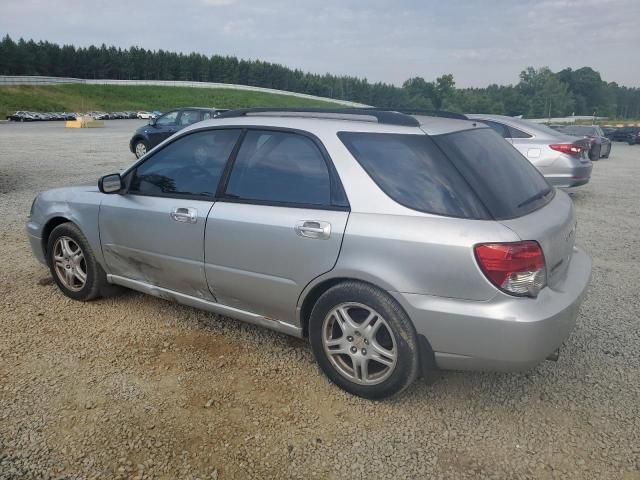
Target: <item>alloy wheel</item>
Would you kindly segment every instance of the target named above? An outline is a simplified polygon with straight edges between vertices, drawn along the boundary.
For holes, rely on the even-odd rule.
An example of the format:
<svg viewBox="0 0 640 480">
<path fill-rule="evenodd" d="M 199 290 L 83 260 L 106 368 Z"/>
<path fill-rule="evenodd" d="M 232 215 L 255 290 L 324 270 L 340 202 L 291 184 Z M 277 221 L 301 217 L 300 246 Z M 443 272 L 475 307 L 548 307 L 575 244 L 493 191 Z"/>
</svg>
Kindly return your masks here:
<svg viewBox="0 0 640 480">
<path fill-rule="evenodd" d="M 61 236 L 55 241 L 53 251 L 54 269 L 61 283 L 70 290 L 75 292 L 79 291 L 85 286 L 87 279 L 87 269 L 84 254 L 78 243 L 71 238 L 66 236 Z"/>
<path fill-rule="evenodd" d="M 322 330 L 322 341 L 324 350 L 332 365 L 342 376 L 355 383 L 362 385 L 376 385 L 387 379 L 395 369 L 397 362 L 397 349 L 395 337 L 387 321 L 374 310 L 365 305 L 357 303 L 343 303 L 331 310 L 324 320 Z"/>
</svg>

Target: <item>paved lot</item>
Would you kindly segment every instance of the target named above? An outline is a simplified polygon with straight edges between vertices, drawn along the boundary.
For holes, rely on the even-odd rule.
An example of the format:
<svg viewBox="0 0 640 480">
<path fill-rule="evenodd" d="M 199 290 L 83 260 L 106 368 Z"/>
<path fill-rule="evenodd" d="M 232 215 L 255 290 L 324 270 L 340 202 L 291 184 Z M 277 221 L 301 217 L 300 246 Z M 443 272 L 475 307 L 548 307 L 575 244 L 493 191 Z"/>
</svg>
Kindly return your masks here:
<svg viewBox="0 0 640 480">
<path fill-rule="evenodd" d="M 557 478 L 640 479 L 640 148 L 615 143 L 611 158 L 595 164 L 592 182 L 573 194 L 578 213 L 578 240 L 594 258 L 593 281 L 574 333 L 570 337 L 558 363 L 546 362 L 530 372 L 516 374 L 443 373 L 441 380 L 430 388 L 419 382 L 396 399 L 375 403 L 349 396 L 328 383 L 320 373 L 305 342 L 133 292 L 83 305 L 67 299 L 48 281 L 48 271 L 31 257 L 22 227 L 34 193 L 50 187 L 96 181 L 98 175 L 118 170 L 134 160 L 126 143 L 139 121 L 112 121 L 103 129 L 70 130 L 57 123 L 0 125 L 0 478 L 337 478 Z"/>
</svg>

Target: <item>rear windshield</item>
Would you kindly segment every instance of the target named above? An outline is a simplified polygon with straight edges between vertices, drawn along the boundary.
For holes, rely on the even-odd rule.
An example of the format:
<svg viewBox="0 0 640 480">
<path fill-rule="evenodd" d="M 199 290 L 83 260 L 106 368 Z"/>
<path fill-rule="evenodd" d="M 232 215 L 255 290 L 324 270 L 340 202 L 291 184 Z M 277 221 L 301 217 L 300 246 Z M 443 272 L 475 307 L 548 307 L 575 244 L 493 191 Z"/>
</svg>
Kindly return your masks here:
<svg viewBox="0 0 640 480">
<path fill-rule="evenodd" d="M 565 126 L 560 130 L 563 132 L 572 135 L 580 136 L 587 135 L 593 135 L 597 134 L 596 129 L 590 126 Z"/>
<path fill-rule="evenodd" d="M 352 154 L 382 190 L 400 204 L 423 212 L 474 219 L 505 219 L 521 216 L 539 208 L 553 198 L 553 190 L 539 172 L 516 150 L 488 127 L 435 136 L 342 132 L 337 134 Z"/>
</svg>

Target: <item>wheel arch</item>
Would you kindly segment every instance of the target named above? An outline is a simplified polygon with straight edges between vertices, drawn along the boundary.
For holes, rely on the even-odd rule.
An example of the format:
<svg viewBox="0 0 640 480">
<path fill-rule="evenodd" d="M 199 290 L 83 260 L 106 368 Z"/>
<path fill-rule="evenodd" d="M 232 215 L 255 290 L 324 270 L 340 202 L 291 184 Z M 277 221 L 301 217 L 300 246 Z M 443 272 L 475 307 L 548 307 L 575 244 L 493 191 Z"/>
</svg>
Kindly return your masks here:
<svg viewBox="0 0 640 480">
<path fill-rule="evenodd" d="M 298 304 L 298 318 L 299 324 L 302 329 L 303 338 L 308 338 L 308 329 L 311 312 L 314 306 L 321 295 L 331 288 L 339 284 L 349 282 L 357 282 L 369 285 L 386 292 L 390 289 L 386 287 L 383 281 L 378 282 L 363 278 L 356 275 L 338 275 L 329 277 L 320 277 L 306 287 L 300 296 Z"/>
<path fill-rule="evenodd" d="M 42 250 L 46 259 L 48 254 L 47 249 L 49 239 L 52 231 L 58 226 L 65 223 L 75 223 L 70 219 L 66 217 L 62 216 L 54 216 L 46 222 L 43 228 L 41 240 L 42 244 Z"/>
</svg>

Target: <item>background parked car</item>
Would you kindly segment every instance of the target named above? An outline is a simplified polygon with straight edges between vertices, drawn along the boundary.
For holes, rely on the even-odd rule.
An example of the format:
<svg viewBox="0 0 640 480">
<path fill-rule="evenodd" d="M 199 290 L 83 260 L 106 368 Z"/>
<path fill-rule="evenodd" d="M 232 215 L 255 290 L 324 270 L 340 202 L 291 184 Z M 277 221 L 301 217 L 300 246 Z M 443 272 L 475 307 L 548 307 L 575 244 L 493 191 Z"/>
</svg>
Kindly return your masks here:
<svg viewBox="0 0 640 480">
<path fill-rule="evenodd" d="M 640 132 L 640 127 L 628 126 L 618 128 L 610 134 L 610 139 L 613 141 L 619 141 L 628 142 L 631 136 L 636 135 Z"/>
<path fill-rule="evenodd" d="M 629 145 L 633 145 L 640 144 L 640 130 L 636 132 L 629 135 L 628 142 Z"/>
<path fill-rule="evenodd" d="M 579 139 L 554 130 L 544 125 L 517 118 L 498 115 L 468 114 L 467 118 L 481 121 L 493 129 L 510 143 L 535 166 L 536 166 L 549 182 L 556 187 L 575 187 L 589 183 L 592 168 L 592 164 L 588 157 L 588 152 L 590 148 L 590 141 L 586 139 Z"/>
<path fill-rule="evenodd" d="M 33 121 L 36 119 L 35 118 L 31 112 L 23 111 L 16 111 L 15 113 L 6 117 L 9 121 L 25 122 L 26 121 Z"/>
<path fill-rule="evenodd" d="M 146 111 L 138 111 L 137 114 L 137 118 L 140 119 L 150 119 L 151 117 L 151 113 Z"/>
<path fill-rule="evenodd" d="M 600 158 L 609 158 L 611 150 L 611 140 L 605 136 L 605 134 L 601 128 L 597 125 L 587 126 L 589 125 L 565 125 L 556 127 L 555 129 L 566 134 L 578 137 L 588 138 L 591 142 L 591 146 L 589 152 L 589 157 L 592 161 L 597 160 Z"/>
<path fill-rule="evenodd" d="M 148 125 L 139 128 L 134 134 L 130 141 L 130 150 L 138 158 L 144 155 L 151 149 L 181 129 L 187 126 L 203 120 L 215 117 L 219 113 L 216 109 L 193 107 L 188 107 L 170 111 L 156 118 L 151 118 Z"/>
</svg>

